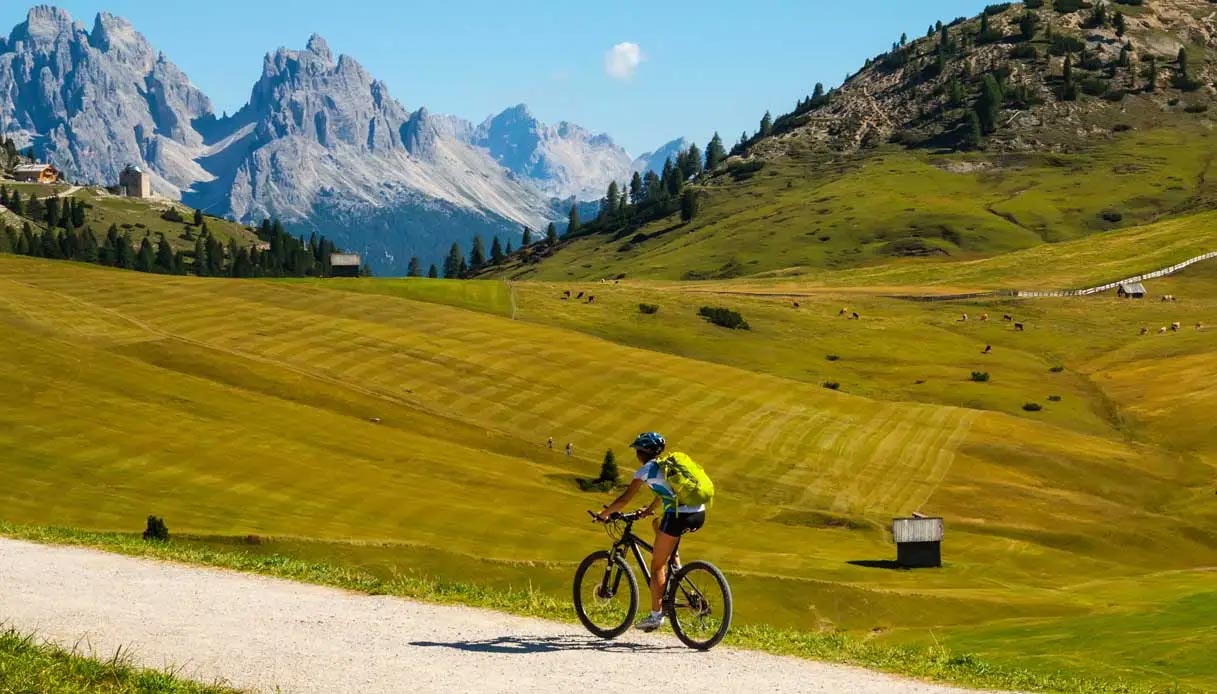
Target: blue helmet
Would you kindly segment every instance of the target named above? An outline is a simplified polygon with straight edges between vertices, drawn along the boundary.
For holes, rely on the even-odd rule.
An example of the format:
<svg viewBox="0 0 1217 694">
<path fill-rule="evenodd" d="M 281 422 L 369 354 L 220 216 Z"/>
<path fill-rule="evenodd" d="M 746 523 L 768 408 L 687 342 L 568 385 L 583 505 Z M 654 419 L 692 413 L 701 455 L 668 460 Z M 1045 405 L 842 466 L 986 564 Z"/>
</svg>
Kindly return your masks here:
<svg viewBox="0 0 1217 694">
<path fill-rule="evenodd" d="M 666 447 L 666 440 L 661 434 L 654 432 L 640 434 L 634 441 L 630 447 L 652 456 L 658 455 L 664 451 Z"/>
</svg>

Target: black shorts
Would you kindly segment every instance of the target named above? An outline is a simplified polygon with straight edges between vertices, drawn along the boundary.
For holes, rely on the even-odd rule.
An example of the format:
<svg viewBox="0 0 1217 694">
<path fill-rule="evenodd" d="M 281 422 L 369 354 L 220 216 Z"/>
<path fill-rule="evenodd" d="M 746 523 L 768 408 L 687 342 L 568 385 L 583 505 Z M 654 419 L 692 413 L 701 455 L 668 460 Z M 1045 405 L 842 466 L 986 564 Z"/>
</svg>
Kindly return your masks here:
<svg viewBox="0 0 1217 694">
<path fill-rule="evenodd" d="M 678 537 L 697 531 L 703 527 L 706 519 L 706 513 L 704 510 L 690 513 L 665 512 L 659 524 L 659 530 L 667 535 Z"/>
</svg>

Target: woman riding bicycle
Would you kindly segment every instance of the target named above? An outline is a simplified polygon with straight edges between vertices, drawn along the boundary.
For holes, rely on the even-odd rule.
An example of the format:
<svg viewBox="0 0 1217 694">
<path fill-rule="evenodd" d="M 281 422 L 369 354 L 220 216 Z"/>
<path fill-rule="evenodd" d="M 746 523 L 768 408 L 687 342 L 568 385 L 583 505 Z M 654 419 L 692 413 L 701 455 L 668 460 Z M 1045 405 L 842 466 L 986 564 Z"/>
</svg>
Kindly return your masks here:
<svg viewBox="0 0 1217 694">
<path fill-rule="evenodd" d="M 681 536 L 699 530 L 705 524 L 705 506 L 683 506 L 679 504 L 676 493 L 665 477 L 662 468 L 655 459 L 666 450 L 666 440 L 659 433 L 643 433 L 631 444 L 641 465 L 628 488 L 599 514 L 599 520 L 606 521 L 627 506 L 644 484 L 654 492 L 655 498 L 643 512 L 644 516 L 653 515 L 658 505 L 662 504 L 663 516 L 655 522 L 656 537 L 652 559 L 650 591 L 651 595 L 651 613 L 636 625 L 639 630 L 651 632 L 665 624 L 661 601 L 666 589 L 668 563 L 674 552 Z"/>
</svg>

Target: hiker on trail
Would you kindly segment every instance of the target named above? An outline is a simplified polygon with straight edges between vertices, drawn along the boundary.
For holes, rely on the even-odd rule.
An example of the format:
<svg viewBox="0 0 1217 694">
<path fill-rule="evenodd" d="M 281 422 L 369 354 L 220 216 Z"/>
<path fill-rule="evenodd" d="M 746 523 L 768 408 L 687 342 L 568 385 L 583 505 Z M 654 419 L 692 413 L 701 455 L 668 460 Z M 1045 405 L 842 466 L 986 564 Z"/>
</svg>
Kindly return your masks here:
<svg viewBox="0 0 1217 694">
<path fill-rule="evenodd" d="M 552 436 L 548 438 L 547 442 L 547 446 L 551 451 L 554 447 L 554 440 Z"/>
<path fill-rule="evenodd" d="M 608 521 L 613 514 L 621 511 L 645 484 L 656 496 L 641 514 L 651 516 L 661 504 L 664 514 L 654 522 L 656 534 L 652 556 L 651 610 L 649 615 L 637 623 L 636 628 L 646 632 L 654 631 L 664 624 L 662 598 L 666 589 L 668 565 L 676 550 L 681 536 L 702 529 L 706 519 L 706 504 L 713 498 L 714 490 L 713 484 L 700 466 L 685 454 L 675 452 L 662 457 L 667 445 L 663 436 L 653 432 L 639 435 L 631 445 L 641 466 L 627 489 L 598 515 L 599 520 Z M 675 555 L 676 565 L 679 566 L 679 555 Z"/>
<path fill-rule="evenodd" d="M 573 443 L 567 443 L 565 449 L 565 455 L 569 457 L 573 455 Z"/>
</svg>

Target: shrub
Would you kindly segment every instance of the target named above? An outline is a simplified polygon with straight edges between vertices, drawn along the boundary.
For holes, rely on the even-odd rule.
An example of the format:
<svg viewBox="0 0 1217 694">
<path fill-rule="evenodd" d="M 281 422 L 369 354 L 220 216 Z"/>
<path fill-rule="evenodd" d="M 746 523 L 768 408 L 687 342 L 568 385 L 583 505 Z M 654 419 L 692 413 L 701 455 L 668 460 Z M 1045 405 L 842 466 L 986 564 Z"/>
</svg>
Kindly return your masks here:
<svg viewBox="0 0 1217 694">
<path fill-rule="evenodd" d="M 1122 221 L 1123 215 L 1119 211 L 1108 210 L 1101 213 L 1101 218 L 1105 221 L 1111 223 L 1118 223 Z"/>
<path fill-rule="evenodd" d="M 839 356 L 835 354 L 830 354 L 826 356 L 826 359 L 831 362 L 835 362 L 840 360 Z"/>
<path fill-rule="evenodd" d="M 730 174 L 735 181 L 743 181 L 751 178 L 764 167 L 764 162 L 760 160 L 752 160 L 748 161 L 739 161 L 731 163 L 727 168 L 727 173 Z"/>
<path fill-rule="evenodd" d="M 1066 367 L 1059 365 L 1055 366 L 1054 366 L 1049 370 L 1053 373 L 1060 373 L 1064 371 Z"/>
<path fill-rule="evenodd" d="M 1048 397 L 1049 402 L 1060 402 L 1062 401 L 1062 397 L 1058 395 L 1053 395 Z"/>
<path fill-rule="evenodd" d="M 1053 36 L 1050 51 L 1051 55 L 1062 56 L 1071 53 L 1077 53 L 1081 51 L 1085 48 L 1085 43 L 1082 39 L 1075 36 L 1063 34 L 1057 34 Z"/>
<path fill-rule="evenodd" d="M 155 541 L 164 542 L 169 540 L 169 532 L 167 527 L 162 518 L 151 515 L 147 516 L 147 524 L 142 536 L 145 541 Z"/>
<path fill-rule="evenodd" d="M 640 312 L 647 315 L 651 315 L 656 314 L 659 310 L 659 306 L 652 304 L 640 303 L 639 308 Z"/>
<path fill-rule="evenodd" d="M 988 372 L 973 371 L 971 375 L 971 380 L 974 382 L 987 382 L 990 380 L 990 376 Z"/>
<path fill-rule="evenodd" d="M 163 220 L 175 223 L 181 223 L 185 222 L 185 218 L 180 213 L 177 209 L 171 207 L 160 216 Z"/>
<path fill-rule="evenodd" d="M 824 388 L 835 391 L 840 391 L 840 383 L 833 381 L 827 381 L 822 384 Z"/>
<path fill-rule="evenodd" d="M 1038 412 L 1042 410 L 1042 406 L 1037 403 L 1030 402 L 1023 405 L 1023 410 L 1029 412 Z"/>
<path fill-rule="evenodd" d="M 1009 2 L 1005 2 L 1003 3 L 991 4 L 986 6 L 982 12 L 986 15 L 993 16 L 998 15 L 1003 13 L 1013 5 Z"/>
<path fill-rule="evenodd" d="M 722 307 L 713 307 L 703 306 L 699 311 L 699 315 L 718 326 L 734 330 L 750 330 L 750 326 L 738 312 Z"/>
<path fill-rule="evenodd" d="M 1080 88 L 1083 93 L 1092 96 L 1104 96 L 1109 91 L 1109 83 L 1101 78 L 1089 77 L 1080 81 Z"/>
<path fill-rule="evenodd" d="M 1011 52 L 1011 57 L 1017 59 L 1036 59 L 1038 56 L 1038 52 L 1033 44 L 1023 43 L 1015 47 Z"/>
<path fill-rule="evenodd" d="M 1187 105 L 1184 110 L 1188 113 L 1195 114 L 1203 113 L 1207 112 L 1209 108 L 1207 104 L 1196 103 Z"/>
<path fill-rule="evenodd" d="M 1025 0 L 1025 7 L 1029 9 L 1038 9 L 1043 7 L 1044 0 Z"/>
<path fill-rule="evenodd" d="M 1066 14 L 1075 12 L 1083 8 L 1083 0 L 1053 0 L 1053 9 L 1060 14 Z"/>
</svg>

